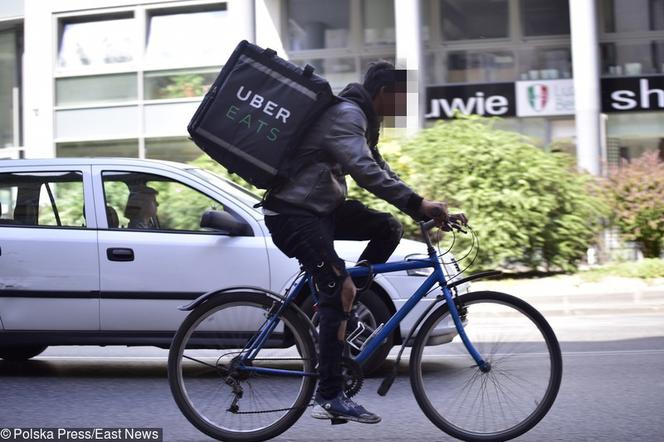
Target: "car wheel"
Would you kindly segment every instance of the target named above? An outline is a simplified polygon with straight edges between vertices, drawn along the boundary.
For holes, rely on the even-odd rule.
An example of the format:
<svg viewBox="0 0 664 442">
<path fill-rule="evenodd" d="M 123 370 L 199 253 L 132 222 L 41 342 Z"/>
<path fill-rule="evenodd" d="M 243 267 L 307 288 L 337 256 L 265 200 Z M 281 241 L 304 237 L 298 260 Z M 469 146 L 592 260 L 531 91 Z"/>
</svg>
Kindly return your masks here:
<svg viewBox="0 0 664 442">
<path fill-rule="evenodd" d="M 368 330 L 363 334 L 365 338 L 381 324 L 385 324 L 391 316 L 390 311 L 378 294 L 370 289 L 361 293 L 354 309 L 359 321 L 363 323 Z M 381 367 L 394 344 L 394 339 L 392 334 L 386 338 L 384 343 L 375 351 L 371 357 L 366 360 L 362 366 L 364 375 L 370 375 L 375 372 Z M 301 307 L 306 314 L 311 318 L 314 325 L 318 324 L 318 315 L 313 313 L 313 301 L 312 297 L 308 297 L 304 302 Z M 351 353 L 354 357 L 360 352 L 351 346 Z"/>
<path fill-rule="evenodd" d="M 25 346 L 0 346 L 0 358 L 5 360 L 12 361 L 24 361 L 32 358 L 42 353 L 48 346 L 32 345 L 27 345 Z"/>
</svg>

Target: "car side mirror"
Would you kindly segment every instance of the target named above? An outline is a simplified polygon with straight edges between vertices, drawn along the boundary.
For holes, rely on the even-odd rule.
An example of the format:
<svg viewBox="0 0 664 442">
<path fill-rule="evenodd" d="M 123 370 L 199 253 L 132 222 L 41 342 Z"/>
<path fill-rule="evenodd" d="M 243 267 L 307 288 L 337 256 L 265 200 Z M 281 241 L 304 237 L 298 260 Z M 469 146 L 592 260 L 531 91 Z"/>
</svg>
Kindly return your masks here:
<svg viewBox="0 0 664 442">
<path fill-rule="evenodd" d="M 209 228 L 217 230 L 230 236 L 253 236 L 253 232 L 250 226 L 246 223 L 238 220 L 229 213 L 227 212 L 212 210 L 208 210 L 203 213 L 200 223 L 200 227 L 205 228 Z"/>
</svg>

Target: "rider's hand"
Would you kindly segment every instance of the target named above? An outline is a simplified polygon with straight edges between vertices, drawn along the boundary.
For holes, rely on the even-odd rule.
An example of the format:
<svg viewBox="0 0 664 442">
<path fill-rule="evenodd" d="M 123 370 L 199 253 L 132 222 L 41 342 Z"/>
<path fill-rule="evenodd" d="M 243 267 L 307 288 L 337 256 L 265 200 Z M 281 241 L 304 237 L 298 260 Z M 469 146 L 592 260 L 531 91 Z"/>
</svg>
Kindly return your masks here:
<svg viewBox="0 0 664 442">
<path fill-rule="evenodd" d="M 448 222 L 452 224 L 456 224 L 461 226 L 465 226 L 468 224 L 468 220 L 465 214 L 461 212 L 460 213 L 450 214 L 448 218 Z"/>
<path fill-rule="evenodd" d="M 438 226 L 443 226 L 448 220 L 449 215 L 448 213 L 447 202 L 439 202 L 427 200 L 426 199 L 422 201 L 420 208 L 420 213 L 426 217 L 434 220 Z"/>
</svg>

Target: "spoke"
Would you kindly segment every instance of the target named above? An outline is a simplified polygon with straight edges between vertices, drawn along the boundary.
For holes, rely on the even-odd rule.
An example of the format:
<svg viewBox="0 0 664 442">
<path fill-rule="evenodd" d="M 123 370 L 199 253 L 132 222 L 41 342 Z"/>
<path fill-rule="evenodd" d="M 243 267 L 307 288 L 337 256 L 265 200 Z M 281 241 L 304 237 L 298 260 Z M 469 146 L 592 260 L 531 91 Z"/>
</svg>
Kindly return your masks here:
<svg viewBox="0 0 664 442">
<path fill-rule="evenodd" d="M 210 364 L 202 361 L 198 359 L 188 356 L 187 356 L 183 354 L 183 358 L 190 360 L 209 367 L 215 370 L 215 372 L 219 368 L 215 365 Z"/>
</svg>

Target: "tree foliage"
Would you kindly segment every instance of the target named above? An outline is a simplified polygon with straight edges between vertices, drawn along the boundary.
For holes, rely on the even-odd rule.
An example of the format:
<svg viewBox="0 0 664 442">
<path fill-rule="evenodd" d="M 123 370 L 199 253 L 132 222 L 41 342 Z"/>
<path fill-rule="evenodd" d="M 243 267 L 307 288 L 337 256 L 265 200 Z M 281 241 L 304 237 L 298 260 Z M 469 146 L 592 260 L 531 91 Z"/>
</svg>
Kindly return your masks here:
<svg viewBox="0 0 664 442">
<path fill-rule="evenodd" d="M 606 212 L 606 207 L 599 195 L 598 187 L 590 176 L 577 172 L 572 157 L 562 153 L 548 153 L 530 143 L 520 134 L 495 129 L 491 120 L 479 117 L 461 117 L 451 121 L 442 122 L 422 131 L 397 151 L 385 153 L 385 157 L 396 172 L 425 198 L 448 201 L 452 210 L 463 210 L 469 217 L 470 223 L 479 236 L 481 248 L 474 267 L 519 265 L 534 269 L 544 267 L 548 270 L 560 269 L 568 271 L 574 269 L 601 227 L 601 218 Z M 353 185 L 350 195 L 382 209 L 387 209 L 385 202 L 376 204 L 372 196 Z M 410 237 L 418 238 L 417 227 L 411 219 L 401 216 Z M 469 239 L 463 238 L 461 246 L 468 245 Z"/>
<path fill-rule="evenodd" d="M 618 169 L 613 170 L 609 178 L 607 188 L 610 198 L 614 221 L 624 235 L 627 240 L 635 241 L 640 247 L 645 257 L 660 258 L 662 251 L 662 243 L 664 236 L 664 163 L 658 157 L 657 152 L 649 152 L 630 163 L 625 163 Z"/>
</svg>

